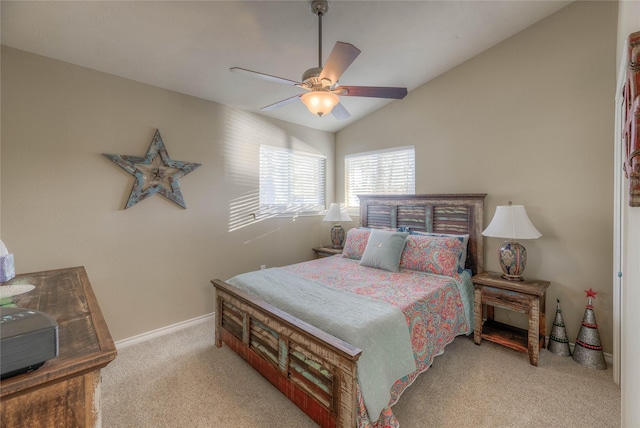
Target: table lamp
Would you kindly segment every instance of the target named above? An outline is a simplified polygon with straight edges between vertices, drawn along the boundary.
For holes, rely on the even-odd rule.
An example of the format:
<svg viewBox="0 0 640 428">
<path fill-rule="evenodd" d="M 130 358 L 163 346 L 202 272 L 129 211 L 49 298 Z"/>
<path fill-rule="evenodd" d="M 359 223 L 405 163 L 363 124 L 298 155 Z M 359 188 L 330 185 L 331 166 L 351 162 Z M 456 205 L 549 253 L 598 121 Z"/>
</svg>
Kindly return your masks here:
<svg viewBox="0 0 640 428">
<path fill-rule="evenodd" d="M 508 280 L 519 281 L 523 280 L 522 274 L 525 268 L 527 256 L 525 247 L 520 244 L 517 240 L 524 239 L 537 239 L 542 235 L 531 222 L 526 213 L 524 205 L 513 205 L 510 201 L 508 206 L 497 206 L 495 214 L 489 225 L 482 233 L 482 236 L 502 238 L 507 240 L 499 247 L 499 262 L 503 273 L 502 277 Z"/>
<path fill-rule="evenodd" d="M 322 221 L 341 222 L 348 221 L 352 221 L 351 217 L 350 217 L 346 211 L 342 211 L 338 203 L 331 203 L 326 215 Z M 332 248 L 338 249 L 342 248 L 344 242 L 345 236 L 345 232 L 340 224 L 335 224 L 331 230 L 331 236 Z"/>
</svg>

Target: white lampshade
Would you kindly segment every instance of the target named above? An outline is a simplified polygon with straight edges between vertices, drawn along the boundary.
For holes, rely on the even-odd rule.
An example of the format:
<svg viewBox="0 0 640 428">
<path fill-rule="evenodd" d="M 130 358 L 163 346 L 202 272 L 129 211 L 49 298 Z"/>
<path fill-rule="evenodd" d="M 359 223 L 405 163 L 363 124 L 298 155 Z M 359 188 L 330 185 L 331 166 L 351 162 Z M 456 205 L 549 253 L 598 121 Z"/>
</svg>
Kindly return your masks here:
<svg viewBox="0 0 640 428">
<path fill-rule="evenodd" d="M 323 219 L 323 221 L 341 222 L 342 221 L 353 221 L 349 215 L 346 211 L 342 211 L 338 203 L 331 203 L 326 215 Z"/>
<path fill-rule="evenodd" d="M 302 102 L 306 105 L 309 111 L 320 116 L 330 113 L 334 106 L 338 104 L 339 100 L 338 96 L 330 92 L 321 90 L 319 91 L 312 91 L 304 94 L 301 97 Z"/>
<path fill-rule="evenodd" d="M 481 234 L 488 237 L 493 237 L 509 239 L 536 239 L 542 236 L 532 223 L 528 217 L 524 205 L 509 205 L 507 206 L 497 206 L 495 214 L 491 222 L 488 226 Z"/>
</svg>

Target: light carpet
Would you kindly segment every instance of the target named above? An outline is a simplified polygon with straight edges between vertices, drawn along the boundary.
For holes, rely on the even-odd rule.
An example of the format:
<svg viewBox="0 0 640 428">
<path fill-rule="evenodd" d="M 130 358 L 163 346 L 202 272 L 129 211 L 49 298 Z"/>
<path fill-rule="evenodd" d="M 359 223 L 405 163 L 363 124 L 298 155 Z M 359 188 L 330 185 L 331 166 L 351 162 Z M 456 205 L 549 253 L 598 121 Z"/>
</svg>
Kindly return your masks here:
<svg viewBox="0 0 640 428">
<path fill-rule="evenodd" d="M 539 367 L 530 366 L 527 355 L 486 341 L 480 347 L 474 344 L 471 336 L 463 336 L 448 345 L 443 355 L 436 357 L 431 368 L 424 373 L 407 389 L 394 409 L 402 428 L 425 427 L 620 427 L 620 389 L 612 380 L 612 370 L 593 370 L 580 365 L 570 357 L 560 357 L 543 349 L 540 354 Z M 104 428 L 147 427 L 290 427 L 301 428 L 318 426 L 226 346 L 217 349 L 214 344 L 214 325 L 212 320 L 121 349 L 116 359 L 102 371 L 102 423 Z"/>
</svg>

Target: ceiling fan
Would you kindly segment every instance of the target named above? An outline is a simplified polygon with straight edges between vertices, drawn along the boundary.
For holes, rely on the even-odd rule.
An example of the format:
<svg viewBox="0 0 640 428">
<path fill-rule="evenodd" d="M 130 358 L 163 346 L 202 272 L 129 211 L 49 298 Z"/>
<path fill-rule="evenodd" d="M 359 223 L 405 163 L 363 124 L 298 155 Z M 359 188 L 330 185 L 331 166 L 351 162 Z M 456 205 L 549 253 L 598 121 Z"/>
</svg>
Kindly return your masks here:
<svg viewBox="0 0 640 428">
<path fill-rule="evenodd" d="M 352 44 L 337 41 L 324 66 L 322 66 L 322 17 L 328 12 L 328 5 L 327 0 L 311 0 L 311 10 L 319 19 L 319 43 L 318 66 L 305 71 L 300 82 L 295 81 L 250 70 L 238 67 L 231 67 L 231 71 L 278 83 L 296 86 L 309 92 L 294 96 L 264 107 L 260 110 L 269 111 L 291 103 L 300 99 L 312 113 L 322 116 L 330 112 L 338 119 L 345 119 L 350 117 L 349 113 L 340 102 L 338 96 L 348 96 L 401 99 L 407 95 L 407 89 L 398 87 L 346 86 L 338 86 L 338 79 L 357 57 L 362 52 Z"/>
</svg>

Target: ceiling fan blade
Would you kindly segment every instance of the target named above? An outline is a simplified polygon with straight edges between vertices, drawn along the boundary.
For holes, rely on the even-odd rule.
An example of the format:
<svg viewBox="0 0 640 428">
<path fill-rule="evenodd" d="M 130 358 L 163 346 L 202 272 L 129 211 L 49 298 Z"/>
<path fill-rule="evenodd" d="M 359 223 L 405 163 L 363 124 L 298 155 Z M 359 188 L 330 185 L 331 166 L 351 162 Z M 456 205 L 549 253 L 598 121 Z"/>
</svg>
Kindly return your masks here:
<svg viewBox="0 0 640 428">
<path fill-rule="evenodd" d="M 296 95 L 277 102 L 275 103 L 261 108 L 261 110 L 266 111 L 268 111 L 276 109 L 284 106 L 296 101 L 297 100 L 301 97 L 301 93 L 300 95 Z"/>
<path fill-rule="evenodd" d="M 335 45 L 327 60 L 319 77 L 321 79 L 329 79 L 333 85 L 335 84 L 344 72 L 353 62 L 361 52 L 360 50 L 351 44 L 338 41 Z"/>
<path fill-rule="evenodd" d="M 231 67 L 230 71 L 248 76 L 255 77 L 265 80 L 277 83 L 281 83 L 289 85 L 295 85 L 293 86 L 301 85 L 301 83 L 287 79 L 258 72 L 238 67 Z"/>
<path fill-rule="evenodd" d="M 334 92 L 342 96 L 374 97 L 377 98 L 403 99 L 408 93 L 406 88 L 394 87 L 379 87 L 357 86 L 341 86 L 334 91 Z"/>
<path fill-rule="evenodd" d="M 332 110 L 332 113 L 335 118 L 339 120 L 346 119 L 350 117 L 351 117 L 351 115 L 341 103 L 337 103 Z"/>
</svg>

